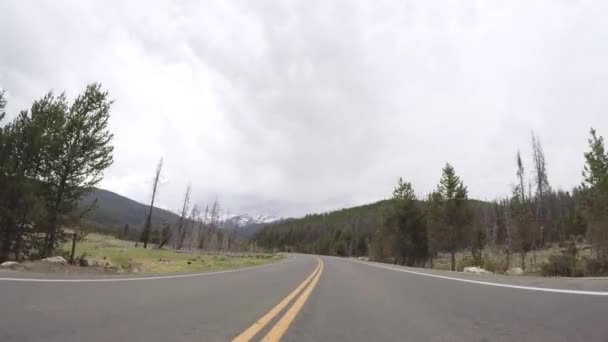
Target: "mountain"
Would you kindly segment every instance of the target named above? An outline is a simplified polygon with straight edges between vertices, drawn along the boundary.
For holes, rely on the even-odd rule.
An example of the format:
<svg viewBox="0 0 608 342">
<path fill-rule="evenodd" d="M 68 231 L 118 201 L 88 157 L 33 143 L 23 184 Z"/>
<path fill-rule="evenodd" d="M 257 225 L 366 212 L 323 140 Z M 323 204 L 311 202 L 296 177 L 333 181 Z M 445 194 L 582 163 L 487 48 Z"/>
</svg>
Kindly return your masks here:
<svg viewBox="0 0 608 342">
<path fill-rule="evenodd" d="M 144 226 L 147 211 L 149 205 L 141 203 L 107 190 L 97 188 L 82 198 L 79 204 L 80 208 L 86 208 L 97 198 L 96 207 L 84 217 L 84 221 L 99 230 L 115 232 L 121 229 L 127 224 L 136 230 L 140 230 Z M 258 215 L 241 214 L 237 215 L 223 216 L 224 225 L 227 229 L 236 227 L 241 234 L 245 236 L 251 236 L 265 225 L 274 222 L 282 222 L 285 218 L 265 215 Z M 155 207 L 153 213 L 152 223 L 154 227 L 159 227 L 165 224 L 174 225 L 179 219 L 178 215 L 170 211 Z"/>
<path fill-rule="evenodd" d="M 238 228 L 239 234 L 246 237 L 250 237 L 268 225 L 276 224 L 284 222 L 289 219 L 281 217 L 272 216 L 266 215 L 256 215 L 242 214 L 233 216 L 227 219 L 227 223 L 233 226 Z"/>
<path fill-rule="evenodd" d="M 83 197 L 78 205 L 82 208 L 88 207 L 96 198 L 97 200 L 96 207 L 90 212 L 86 214 L 84 220 L 98 229 L 108 231 L 116 231 L 122 228 L 126 224 L 138 230 L 144 225 L 147 211 L 149 206 L 110 191 L 101 189 L 95 189 Z M 173 225 L 179 220 L 179 216 L 171 211 L 155 207 L 153 213 L 153 226 L 161 226 L 166 223 Z"/>
<path fill-rule="evenodd" d="M 285 218 L 280 217 L 265 215 L 257 215 L 241 214 L 239 215 L 235 215 L 228 218 L 227 220 L 236 225 L 242 227 L 254 224 L 266 224 L 282 220 Z"/>
</svg>

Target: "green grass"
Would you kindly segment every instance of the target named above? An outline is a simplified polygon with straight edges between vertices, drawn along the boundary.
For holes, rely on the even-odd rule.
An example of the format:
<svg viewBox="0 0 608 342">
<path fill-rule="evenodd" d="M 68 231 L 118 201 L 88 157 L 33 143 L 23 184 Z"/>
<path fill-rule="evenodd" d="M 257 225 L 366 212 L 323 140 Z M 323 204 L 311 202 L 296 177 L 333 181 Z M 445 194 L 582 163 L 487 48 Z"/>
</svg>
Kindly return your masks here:
<svg viewBox="0 0 608 342">
<path fill-rule="evenodd" d="M 110 261 L 112 265 L 116 267 L 119 273 L 130 272 L 136 269 L 140 273 L 150 273 L 201 272 L 222 270 L 260 265 L 278 261 L 284 258 L 284 255 L 276 254 L 245 253 L 241 254 L 207 254 L 194 251 L 188 251 L 178 252 L 170 250 L 151 248 L 145 249 L 135 246 L 134 242 L 121 240 L 108 236 L 96 234 L 89 234 L 81 241 L 77 242 L 75 256 L 79 257 L 83 255 L 101 261 Z M 63 247 L 63 251 L 69 251 L 72 243 L 66 243 Z"/>
</svg>

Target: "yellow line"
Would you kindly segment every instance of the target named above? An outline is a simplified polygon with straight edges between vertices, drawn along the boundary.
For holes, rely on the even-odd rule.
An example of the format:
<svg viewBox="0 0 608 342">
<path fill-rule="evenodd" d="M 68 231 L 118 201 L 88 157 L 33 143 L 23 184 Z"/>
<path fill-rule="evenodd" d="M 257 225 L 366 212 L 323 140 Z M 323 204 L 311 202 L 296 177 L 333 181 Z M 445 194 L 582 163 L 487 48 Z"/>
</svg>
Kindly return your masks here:
<svg viewBox="0 0 608 342">
<path fill-rule="evenodd" d="M 232 342 L 245 342 L 249 341 L 261 330 L 280 312 L 288 305 L 291 300 L 297 296 L 309 283 L 317 273 L 322 267 L 322 261 L 318 258 L 318 263 L 315 269 L 298 287 L 267 313 L 246 330 L 235 338 Z"/>
<path fill-rule="evenodd" d="M 292 306 L 285 314 L 275 325 L 262 340 L 264 342 L 278 342 L 286 332 L 289 327 L 303 307 L 319 280 L 324 267 L 323 263 L 320 258 L 321 267 L 319 271 L 313 280 L 307 288 L 303 292 Z"/>
</svg>

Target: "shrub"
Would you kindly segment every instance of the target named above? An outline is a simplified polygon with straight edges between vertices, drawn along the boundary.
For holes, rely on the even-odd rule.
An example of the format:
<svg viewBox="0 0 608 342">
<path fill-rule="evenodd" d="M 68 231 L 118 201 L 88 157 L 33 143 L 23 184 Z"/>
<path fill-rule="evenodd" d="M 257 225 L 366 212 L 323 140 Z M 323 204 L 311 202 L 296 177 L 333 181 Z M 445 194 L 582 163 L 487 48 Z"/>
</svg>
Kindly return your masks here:
<svg viewBox="0 0 608 342">
<path fill-rule="evenodd" d="M 471 267 L 475 266 L 476 267 L 480 267 L 482 266 L 478 259 L 479 258 L 474 257 L 470 255 L 465 255 L 467 256 L 463 256 L 463 258 L 458 261 L 457 264 L 456 270 L 461 271 L 463 271 L 465 267 Z"/>
<path fill-rule="evenodd" d="M 482 267 L 487 270 L 494 273 L 502 273 L 506 271 L 507 269 L 506 262 L 504 259 L 500 260 L 495 260 L 487 256 L 484 256 L 483 260 Z"/>
<path fill-rule="evenodd" d="M 608 261 L 595 259 L 588 257 L 584 257 L 582 261 L 584 276 L 604 276 L 608 275 Z"/>
<path fill-rule="evenodd" d="M 479 267 L 494 273 L 498 272 L 502 272 L 506 271 L 506 266 L 505 262 L 498 260 L 494 260 L 488 255 L 479 253 L 474 256 L 470 255 L 464 256 L 457 264 L 457 270 L 462 271 L 466 267 Z"/>
<path fill-rule="evenodd" d="M 556 255 L 550 256 L 547 263 L 544 263 L 541 267 L 541 272 L 543 276 L 557 276 L 578 277 L 585 276 L 584 271 L 577 259 L 578 251 L 575 243 L 571 242 L 565 250 L 563 250 L 561 255 Z"/>
<path fill-rule="evenodd" d="M 579 277 L 584 275 L 583 270 L 577 266 L 576 258 L 568 255 L 553 255 L 555 256 L 550 256 L 548 262 L 543 264 L 541 267 L 541 272 L 543 276 L 560 276 L 575 277 Z"/>
</svg>

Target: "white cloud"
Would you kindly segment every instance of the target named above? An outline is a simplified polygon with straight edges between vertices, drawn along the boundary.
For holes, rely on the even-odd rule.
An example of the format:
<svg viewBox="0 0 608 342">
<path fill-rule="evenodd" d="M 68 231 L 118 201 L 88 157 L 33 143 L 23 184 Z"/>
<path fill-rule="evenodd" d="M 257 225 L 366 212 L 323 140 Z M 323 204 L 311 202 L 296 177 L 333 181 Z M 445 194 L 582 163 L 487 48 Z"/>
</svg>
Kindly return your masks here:
<svg viewBox="0 0 608 342">
<path fill-rule="evenodd" d="M 607 101 L 603 88 L 608 80 L 605 10 L 607 5 L 601 1 L 429 2 L 323 2 L 319 1 L 263 2 L 52 2 L 18 1 L 0 3 L 0 86 L 9 92 L 9 111 L 14 114 L 50 89 L 65 90 L 71 97 L 91 81 L 101 81 L 116 101 L 110 126 L 115 134 L 115 163 L 108 171 L 102 186 L 145 202 L 156 161 L 165 156 L 165 180 L 160 193 L 160 205 L 176 209 L 187 182 L 191 180 L 199 203 L 218 196 L 233 213 L 243 211 L 295 215 L 367 202 L 386 197 L 398 176 L 411 180 L 421 195 L 434 189 L 444 162 L 452 162 L 476 198 L 492 198 L 507 193 L 514 178 L 514 155 L 519 147 L 529 161 L 530 133 L 533 129 L 542 139 L 549 164 L 550 180 L 555 186 L 568 188 L 579 183 L 588 129 L 592 126 L 608 136 Z"/>
</svg>

